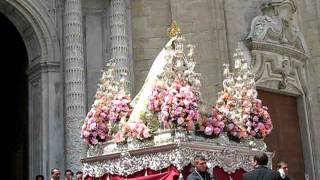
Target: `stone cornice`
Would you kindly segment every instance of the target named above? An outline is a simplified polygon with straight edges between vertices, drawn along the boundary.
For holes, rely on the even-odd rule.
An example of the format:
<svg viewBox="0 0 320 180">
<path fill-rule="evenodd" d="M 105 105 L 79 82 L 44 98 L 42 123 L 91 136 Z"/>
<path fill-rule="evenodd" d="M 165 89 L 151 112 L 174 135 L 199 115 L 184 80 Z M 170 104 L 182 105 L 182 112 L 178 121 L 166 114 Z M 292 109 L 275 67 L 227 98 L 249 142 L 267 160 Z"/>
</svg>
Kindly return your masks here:
<svg viewBox="0 0 320 180">
<path fill-rule="evenodd" d="M 310 58 L 308 55 L 300 51 L 295 48 L 285 45 L 280 44 L 272 43 L 261 41 L 257 41 L 249 39 L 244 41 L 244 42 L 250 51 L 254 50 L 267 51 L 276 53 L 287 56 L 292 57 L 299 60 L 304 60 L 304 61 Z"/>
<path fill-rule="evenodd" d="M 61 63 L 57 61 L 49 62 L 41 61 L 35 64 L 26 71 L 28 72 L 26 72 L 29 78 L 29 79 L 33 79 L 34 77 L 39 75 L 40 73 L 53 72 L 58 72 L 60 71 L 60 67 Z"/>
</svg>

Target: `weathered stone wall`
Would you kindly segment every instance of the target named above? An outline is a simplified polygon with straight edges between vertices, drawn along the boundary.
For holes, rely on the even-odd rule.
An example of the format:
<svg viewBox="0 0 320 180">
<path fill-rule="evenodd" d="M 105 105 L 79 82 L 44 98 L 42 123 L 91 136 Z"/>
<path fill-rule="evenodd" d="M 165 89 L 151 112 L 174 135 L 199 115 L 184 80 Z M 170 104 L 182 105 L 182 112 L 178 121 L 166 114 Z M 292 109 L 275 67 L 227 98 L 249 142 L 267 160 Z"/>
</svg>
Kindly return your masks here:
<svg viewBox="0 0 320 180">
<path fill-rule="evenodd" d="M 311 106 L 310 111 L 312 115 L 312 119 L 310 123 L 313 135 L 312 136 L 314 144 L 313 145 L 316 154 L 316 158 L 315 167 L 318 179 L 320 176 L 320 139 L 319 141 L 320 135 L 320 110 L 319 112 L 320 106 L 320 24 L 319 20 L 320 16 L 320 2 L 316 0 L 305 0 L 303 1 L 295 1 L 298 7 L 298 21 L 305 38 L 310 51 L 310 57 L 308 65 L 310 87 L 310 92 L 309 97 L 311 102 Z"/>
</svg>

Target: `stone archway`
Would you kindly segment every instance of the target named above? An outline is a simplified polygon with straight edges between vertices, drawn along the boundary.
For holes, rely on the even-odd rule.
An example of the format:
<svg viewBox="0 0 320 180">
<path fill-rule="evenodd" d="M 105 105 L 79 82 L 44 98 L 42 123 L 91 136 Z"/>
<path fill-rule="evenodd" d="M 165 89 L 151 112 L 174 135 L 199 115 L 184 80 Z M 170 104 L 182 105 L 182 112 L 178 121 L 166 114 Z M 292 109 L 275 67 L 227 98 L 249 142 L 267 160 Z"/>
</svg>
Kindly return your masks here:
<svg viewBox="0 0 320 180">
<path fill-rule="evenodd" d="M 7 172 L 8 177 L 20 177 L 24 179 L 28 179 L 28 129 L 24 127 L 28 127 L 28 93 L 26 69 L 27 69 L 27 55 L 24 43 L 19 33 L 13 24 L 0 12 L 0 46 L 1 52 L 0 56 L 2 67 L 0 73 L 1 83 L 2 85 L 0 97 L 2 105 L 1 111 L 2 127 L 6 127 L 0 131 L 7 137 L 2 139 L 2 144 L 4 145 L 3 149 L 5 156 L 0 160 L 7 163 L 3 168 L 4 172 Z"/>
<path fill-rule="evenodd" d="M 50 16 L 41 5 L 39 1 L 0 0 L 0 12 L 6 16 L 15 26 L 22 38 L 26 47 L 28 58 L 27 68 L 28 82 L 28 127 L 29 161 L 28 165 L 29 169 L 29 179 L 34 179 L 35 174 L 40 174 L 49 175 L 50 168 L 55 167 L 64 168 L 64 146 L 63 99 L 63 87 L 62 70 L 60 66 L 61 62 L 61 56 L 60 49 L 56 33 L 54 24 Z"/>
<path fill-rule="evenodd" d="M 299 30 L 296 20 L 296 7 L 293 0 L 285 0 L 281 1 L 271 1 L 268 3 L 262 4 L 261 8 L 263 15 L 255 17 L 252 21 L 250 33 L 244 42 L 250 51 L 252 58 L 251 63 L 256 76 L 257 88 L 278 94 L 282 94 L 296 99 L 298 119 L 298 124 L 301 133 L 296 136 L 301 139 L 302 148 L 305 167 L 305 172 L 299 174 L 299 178 L 305 178 L 302 176 L 307 175 L 312 179 L 317 179 L 315 176 L 315 148 L 313 147 L 312 138 L 313 135 L 311 113 L 309 112 L 310 102 L 309 96 L 310 90 L 308 83 L 308 79 L 309 75 L 307 70 L 309 57 L 309 52 L 305 42 L 303 34 Z"/>
</svg>

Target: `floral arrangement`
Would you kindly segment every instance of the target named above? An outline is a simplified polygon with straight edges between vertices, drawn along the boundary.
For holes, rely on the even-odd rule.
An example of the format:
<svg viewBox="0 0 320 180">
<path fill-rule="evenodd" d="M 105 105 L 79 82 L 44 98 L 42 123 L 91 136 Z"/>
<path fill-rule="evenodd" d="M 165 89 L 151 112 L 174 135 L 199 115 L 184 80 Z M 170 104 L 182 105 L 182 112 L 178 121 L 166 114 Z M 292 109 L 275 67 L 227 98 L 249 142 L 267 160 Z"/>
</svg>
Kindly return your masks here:
<svg viewBox="0 0 320 180">
<path fill-rule="evenodd" d="M 198 120 L 200 116 L 198 104 L 199 104 L 199 97 L 195 96 L 194 90 L 192 86 L 188 85 L 183 86 L 182 82 L 178 80 L 175 80 L 170 88 L 165 93 L 164 101 L 161 106 L 160 117 L 160 121 L 164 126 L 166 128 L 175 128 L 180 127 L 184 128 L 188 130 L 192 130 L 194 123 Z M 150 103 L 154 103 L 151 100 Z"/>
<path fill-rule="evenodd" d="M 85 142 L 91 145 L 95 145 L 99 143 L 99 142 L 103 142 L 111 138 L 108 134 L 109 131 L 108 126 L 109 121 L 108 119 L 108 115 L 110 111 L 107 104 L 111 101 L 113 96 L 117 91 L 118 84 L 113 78 L 114 68 L 114 64 L 107 64 L 107 69 L 109 70 L 103 72 L 102 76 L 98 85 L 98 89 L 97 89 L 94 102 L 83 123 L 81 131 L 81 136 Z"/>
<path fill-rule="evenodd" d="M 267 107 L 262 105 L 262 103 L 260 99 L 255 99 L 253 103 L 253 106 L 250 113 L 250 117 L 248 122 L 247 123 L 247 132 L 252 136 L 256 138 L 264 138 L 271 133 L 272 127 L 273 127 L 272 124 L 271 118 L 268 112 L 268 108 Z"/>
<path fill-rule="evenodd" d="M 107 118 L 109 122 L 110 131 L 109 134 L 111 136 L 115 135 L 116 132 L 120 130 L 119 128 L 121 125 L 122 124 L 126 123 L 129 118 L 132 111 L 132 108 L 130 104 L 131 100 L 129 95 L 126 94 L 124 88 L 122 88 L 114 97 L 108 105 Z"/>
<path fill-rule="evenodd" d="M 125 93 L 122 89 L 117 95 L 115 95 L 114 99 L 111 101 L 109 106 L 110 108 L 107 115 L 108 119 L 109 120 L 113 122 L 118 122 L 123 118 L 128 119 L 132 110 L 132 108 L 130 105 L 130 97 L 127 95 Z"/>
<path fill-rule="evenodd" d="M 119 82 L 114 79 L 114 64 L 107 64 L 108 70 L 103 72 L 102 76 L 99 83 L 94 102 L 84 121 L 81 132 L 81 136 L 85 142 L 91 145 L 95 145 L 100 142 L 104 142 L 112 139 L 115 134 L 119 131 L 121 125 L 127 122 L 128 119 L 133 108 L 130 105 L 131 100 L 129 95 L 126 93 L 124 83 L 124 78 L 123 76 Z"/>
<path fill-rule="evenodd" d="M 131 101 L 129 96 L 125 94 L 124 88 L 121 89 L 117 95 L 115 95 L 109 106 L 110 108 L 108 112 L 109 112 L 107 117 L 110 123 L 111 130 L 110 131 L 114 141 L 117 143 L 121 143 L 126 142 L 130 139 L 134 139 L 143 140 L 151 137 L 150 129 L 142 122 L 136 121 L 138 122 L 128 122 L 128 120 L 132 111 L 132 108 L 130 104 Z"/>
<path fill-rule="evenodd" d="M 196 135 L 200 135 L 205 137 L 208 138 L 214 138 L 218 137 L 224 130 L 225 126 L 224 120 L 223 122 L 220 116 L 217 116 L 217 113 L 213 112 L 212 115 L 203 114 L 202 116 L 196 125 L 195 131 L 196 129 Z"/>
<path fill-rule="evenodd" d="M 264 138 L 269 135 L 272 129 L 272 122 L 267 107 L 263 106 L 261 100 L 257 99 L 257 93 L 255 86 L 254 76 L 243 55 L 242 50 L 238 49 L 234 56 L 235 58 L 235 64 L 232 74 L 229 70 L 229 65 L 224 65 L 224 73 L 223 90 L 218 95 L 217 103 L 212 108 L 212 114 L 207 118 L 202 118 L 202 119 L 197 126 L 197 128 L 204 136 L 217 137 L 222 131 L 226 132 L 231 140 L 239 141 L 247 136 L 251 136 L 257 138 Z"/>
<path fill-rule="evenodd" d="M 219 95 L 217 102 L 215 106 L 213 106 L 213 110 L 218 118 L 219 119 L 220 119 L 225 123 L 225 127 L 224 131 L 227 132 L 227 133 L 230 138 L 230 139 L 238 141 L 242 138 L 247 137 L 247 134 L 245 125 L 249 117 L 247 113 L 250 113 L 245 111 L 243 106 L 242 105 L 241 100 L 236 99 L 236 98 L 227 92 L 223 91 Z"/>
<path fill-rule="evenodd" d="M 102 103 L 93 108 L 92 106 L 92 108 L 88 113 L 82 127 L 81 135 L 84 141 L 85 142 L 92 145 L 98 144 L 98 142 L 103 142 L 107 140 L 108 138 L 107 133 L 108 135 L 108 130 L 107 126 L 108 122 L 106 119 L 106 110 L 107 112 L 106 105 L 105 107 Z"/>
<path fill-rule="evenodd" d="M 151 137 L 150 131 L 148 127 L 143 123 L 139 122 L 135 122 L 131 123 L 127 123 L 123 126 L 121 130 L 116 133 L 114 137 L 114 141 L 117 143 L 119 143 L 128 141 L 128 139 L 134 139 L 143 140 Z"/>
<path fill-rule="evenodd" d="M 129 123 L 129 118 L 133 109 L 132 109 L 130 96 L 125 93 L 124 81 L 123 77 L 120 81 L 120 87 L 121 87 L 120 91 L 116 94 L 111 102 L 110 101 L 108 115 L 109 125 L 111 129 L 109 134 L 113 137 L 114 142 L 119 143 L 127 142 L 127 141 L 131 139 L 135 139 L 142 140 L 151 137 L 150 130 L 144 123 L 139 121 L 135 119 L 134 121 L 130 122 Z"/>
<path fill-rule="evenodd" d="M 167 96 L 168 87 L 166 85 L 162 85 L 158 84 L 153 87 L 151 95 L 149 101 L 148 106 L 148 110 L 153 113 L 156 113 L 161 112 L 161 108 L 166 96 Z"/>
</svg>

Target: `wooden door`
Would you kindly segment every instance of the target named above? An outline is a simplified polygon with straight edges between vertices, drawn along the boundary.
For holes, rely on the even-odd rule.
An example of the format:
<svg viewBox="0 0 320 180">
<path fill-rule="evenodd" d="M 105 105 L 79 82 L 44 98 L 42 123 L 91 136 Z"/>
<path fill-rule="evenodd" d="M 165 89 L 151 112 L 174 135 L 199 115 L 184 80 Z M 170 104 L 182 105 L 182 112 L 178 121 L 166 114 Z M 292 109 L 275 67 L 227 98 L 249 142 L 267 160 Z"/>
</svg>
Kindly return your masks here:
<svg viewBox="0 0 320 180">
<path fill-rule="evenodd" d="M 258 93 L 259 98 L 262 100 L 263 104 L 269 108 L 269 112 L 273 122 L 273 130 L 271 134 L 265 139 L 268 147 L 268 151 L 275 152 L 275 156 L 273 159 L 273 168 L 276 168 L 276 163 L 281 160 L 288 162 L 289 172 L 290 176 L 297 180 L 304 180 L 304 164 L 300 132 L 298 115 L 296 97 L 285 95 L 273 93 L 265 91 L 259 90 Z"/>
</svg>

